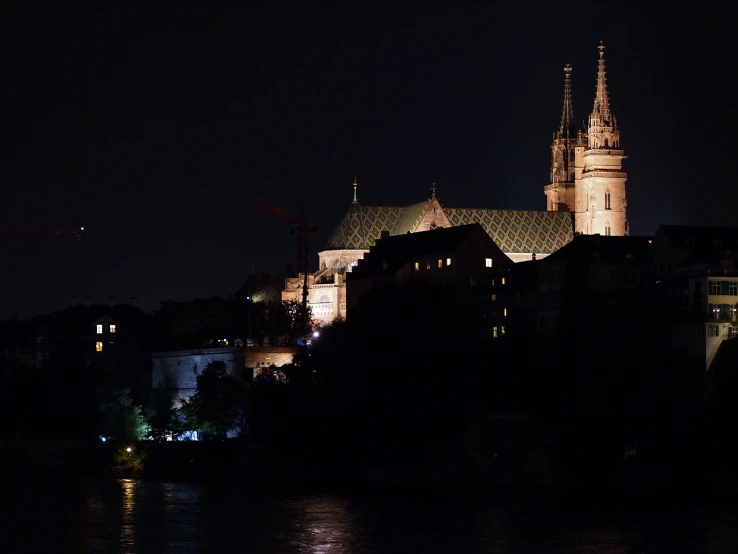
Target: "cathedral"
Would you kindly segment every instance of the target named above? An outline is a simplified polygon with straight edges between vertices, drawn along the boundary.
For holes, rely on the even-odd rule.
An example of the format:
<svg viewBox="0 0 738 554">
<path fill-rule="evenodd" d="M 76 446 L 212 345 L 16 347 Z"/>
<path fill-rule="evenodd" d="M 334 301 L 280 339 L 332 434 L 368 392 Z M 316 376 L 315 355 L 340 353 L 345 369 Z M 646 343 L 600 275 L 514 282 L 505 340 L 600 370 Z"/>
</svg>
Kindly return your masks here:
<svg viewBox="0 0 738 554">
<path fill-rule="evenodd" d="M 544 258 L 568 243 L 577 234 L 594 234 L 620 236 L 628 234 L 625 186 L 627 175 L 622 169 L 623 152 L 620 148 L 620 137 L 617 121 L 610 108 L 606 79 L 604 45 L 600 42 L 596 90 L 593 109 L 581 129 L 576 130 L 571 93 L 571 66 L 567 64 L 564 69 L 564 100 L 559 129 L 554 133 L 551 154 L 550 182 L 544 188 L 547 210 L 499 210 L 483 208 L 455 208 L 442 205 L 436 196 L 436 188 L 433 184 L 430 199 L 408 206 L 364 206 L 358 202 L 356 178 L 353 184 L 353 199 L 346 213 L 319 254 L 319 269 L 307 276 L 308 301 L 315 319 L 321 323 L 328 323 L 337 317 L 346 317 L 346 276 L 382 234 L 397 235 L 431 230 L 436 228 L 479 223 L 507 256 L 515 262 Z M 283 300 L 301 300 L 305 275 L 287 278 L 282 296 Z"/>
</svg>

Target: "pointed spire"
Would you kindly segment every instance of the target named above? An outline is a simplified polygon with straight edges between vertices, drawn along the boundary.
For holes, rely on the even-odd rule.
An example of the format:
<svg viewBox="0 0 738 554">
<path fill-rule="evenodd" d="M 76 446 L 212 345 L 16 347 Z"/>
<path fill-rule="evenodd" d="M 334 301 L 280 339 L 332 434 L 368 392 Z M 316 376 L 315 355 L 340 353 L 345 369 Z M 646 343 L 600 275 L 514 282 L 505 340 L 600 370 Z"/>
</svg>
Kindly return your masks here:
<svg viewBox="0 0 738 554">
<path fill-rule="evenodd" d="M 609 123 L 610 119 L 610 115 L 609 97 L 607 89 L 604 53 L 605 47 L 602 41 L 598 47 L 599 51 L 598 74 L 597 79 L 596 94 L 593 111 L 593 117 L 604 120 Z"/>
<path fill-rule="evenodd" d="M 353 203 L 358 203 L 357 196 L 357 180 L 355 176 L 353 183 Z"/>
<path fill-rule="evenodd" d="M 432 183 L 431 191 L 432 193 L 431 199 L 434 200 L 436 199 L 436 182 Z"/>
<path fill-rule="evenodd" d="M 559 136 L 567 136 L 574 135 L 574 115 L 572 103 L 571 84 L 571 74 L 572 68 L 570 64 L 566 64 L 564 68 L 565 75 L 564 92 L 564 99 L 560 127 L 559 132 Z"/>
</svg>

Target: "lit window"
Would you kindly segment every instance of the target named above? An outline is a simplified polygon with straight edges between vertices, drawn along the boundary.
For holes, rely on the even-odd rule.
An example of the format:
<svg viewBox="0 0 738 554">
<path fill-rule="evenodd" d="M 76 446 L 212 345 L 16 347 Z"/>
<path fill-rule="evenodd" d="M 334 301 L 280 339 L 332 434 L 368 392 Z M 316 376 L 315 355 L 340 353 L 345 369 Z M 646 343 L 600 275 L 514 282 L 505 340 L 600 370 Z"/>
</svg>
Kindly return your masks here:
<svg viewBox="0 0 738 554">
<path fill-rule="evenodd" d="M 494 294 L 491 294 L 491 301 L 496 301 L 496 293 L 492 293 Z"/>
<path fill-rule="evenodd" d="M 442 259 L 438 259 L 438 260 L 437 264 L 438 268 L 442 268 L 443 266 L 443 261 Z"/>
<path fill-rule="evenodd" d="M 426 269 L 430 271 L 431 265 L 430 261 L 427 261 L 426 265 Z"/>
<path fill-rule="evenodd" d="M 505 285 L 506 281 L 505 277 L 502 277 L 501 280 L 501 284 L 504 285 Z"/>
<path fill-rule="evenodd" d="M 738 295 L 738 282 L 729 282 L 729 295 L 734 296 Z"/>
<path fill-rule="evenodd" d="M 501 326 L 501 336 L 505 336 L 505 326 Z"/>
<path fill-rule="evenodd" d="M 485 261 L 485 266 L 489 268 L 493 267 L 492 266 L 492 259 L 490 258 L 486 258 Z"/>
<path fill-rule="evenodd" d="M 109 331 L 111 334 L 116 332 L 116 325 L 114 324 L 110 324 L 109 329 Z"/>
<path fill-rule="evenodd" d="M 102 334 L 103 332 L 103 325 L 101 324 L 97 324 L 96 326 L 96 330 L 97 334 Z"/>
<path fill-rule="evenodd" d="M 507 308 L 504 308 L 503 311 L 503 316 L 506 317 L 507 315 Z"/>
<path fill-rule="evenodd" d="M 447 258 L 446 261 L 446 266 L 450 266 L 451 264 L 451 258 Z"/>
<path fill-rule="evenodd" d="M 493 326 L 493 338 L 497 338 L 498 334 L 498 330 L 497 326 Z"/>
<path fill-rule="evenodd" d="M 414 265 L 414 270 L 417 271 L 419 270 L 419 262 L 415 262 Z"/>
<path fill-rule="evenodd" d="M 102 352 L 103 348 L 103 344 L 101 341 L 97 341 L 99 342 L 96 342 L 96 351 L 98 352 Z"/>
</svg>

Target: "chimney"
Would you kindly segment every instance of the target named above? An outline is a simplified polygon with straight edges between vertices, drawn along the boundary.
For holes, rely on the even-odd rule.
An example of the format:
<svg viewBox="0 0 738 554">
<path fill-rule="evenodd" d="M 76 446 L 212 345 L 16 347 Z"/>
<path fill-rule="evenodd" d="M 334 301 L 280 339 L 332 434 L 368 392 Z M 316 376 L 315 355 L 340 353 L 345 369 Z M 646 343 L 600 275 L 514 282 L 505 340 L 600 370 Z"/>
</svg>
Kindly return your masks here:
<svg viewBox="0 0 738 554">
<path fill-rule="evenodd" d="M 380 238 L 382 239 L 389 238 L 390 234 L 390 232 L 386 230 L 382 230 L 381 233 Z"/>
<path fill-rule="evenodd" d="M 109 299 L 109 306 L 112 307 L 114 306 L 115 301 L 115 297 L 113 296 L 109 296 L 108 301 Z"/>
<path fill-rule="evenodd" d="M 138 297 L 131 297 L 130 300 L 130 304 L 135 307 L 138 307 Z"/>
<path fill-rule="evenodd" d="M 84 298 L 85 306 L 88 307 L 90 306 L 90 298 L 89 296 L 85 296 Z"/>
<path fill-rule="evenodd" d="M 78 296 L 72 296 L 70 300 L 71 306 L 76 306 L 78 302 Z"/>
</svg>

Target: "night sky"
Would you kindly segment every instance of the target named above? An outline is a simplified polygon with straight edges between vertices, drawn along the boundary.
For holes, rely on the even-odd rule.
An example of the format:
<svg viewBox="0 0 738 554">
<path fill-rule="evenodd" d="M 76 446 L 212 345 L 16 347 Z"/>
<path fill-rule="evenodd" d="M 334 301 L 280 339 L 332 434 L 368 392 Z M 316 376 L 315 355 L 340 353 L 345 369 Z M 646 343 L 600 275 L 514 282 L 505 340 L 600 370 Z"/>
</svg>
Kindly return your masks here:
<svg viewBox="0 0 738 554">
<path fill-rule="evenodd" d="M 320 249 L 350 203 L 354 175 L 358 178 L 360 203 L 402 205 L 426 200 L 435 181 L 441 202 L 447 206 L 544 210 L 552 133 L 558 128 L 563 92 L 563 65 L 571 62 L 575 116 L 581 123 L 593 107 L 599 40 L 605 43 L 611 106 L 618 119 L 626 159 L 628 208 L 632 234 L 652 234 L 659 223 L 733 225 L 738 199 L 734 166 L 736 38 L 732 22 L 715 6 L 626 10 L 613 3 L 559 4 L 554 8 L 503 5 L 490 7 L 246 7 L 153 8 L 115 7 L 73 11 L 35 5 L 4 14 L 2 30 L 4 146 L 1 161 L 3 189 L 0 234 L 47 233 L 87 227 L 85 239 L 1 240 L 0 317 L 29 316 L 65 308 L 71 296 L 90 296 L 95 304 L 137 296 L 147 311 L 166 301 L 233 294 L 247 278 L 252 262 L 260 272 L 283 271 L 295 248 L 287 225 L 254 205 L 257 197 L 292 213 L 304 198 L 310 223 L 321 226 L 313 252 Z"/>
</svg>

